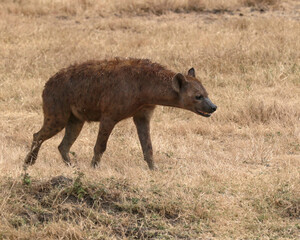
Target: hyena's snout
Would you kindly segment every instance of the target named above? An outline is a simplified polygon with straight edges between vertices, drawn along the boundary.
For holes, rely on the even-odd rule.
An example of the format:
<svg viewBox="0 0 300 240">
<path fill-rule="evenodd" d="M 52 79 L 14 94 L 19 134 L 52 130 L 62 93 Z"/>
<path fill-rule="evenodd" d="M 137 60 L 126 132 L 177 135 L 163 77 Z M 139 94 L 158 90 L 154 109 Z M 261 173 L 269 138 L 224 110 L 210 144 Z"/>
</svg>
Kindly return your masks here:
<svg viewBox="0 0 300 240">
<path fill-rule="evenodd" d="M 217 106 L 214 104 L 212 102 L 209 98 L 205 98 L 206 108 L 206 109 L 208 113 L 212 113 L 216 111 L 217 110 Z"/>
<path fill-rule="evenodd" d="M 198 105 L 195 109 L 197 114 L 201 115 L 205 117 L 210 117 L 212 113 L 216 111 L 217 107 L 216 105 L 212 103 L 210 99 L 206 97 L 207 98 L 203 98 L 203 99 L 200 104 L 201 105 Z"/>
</svg>

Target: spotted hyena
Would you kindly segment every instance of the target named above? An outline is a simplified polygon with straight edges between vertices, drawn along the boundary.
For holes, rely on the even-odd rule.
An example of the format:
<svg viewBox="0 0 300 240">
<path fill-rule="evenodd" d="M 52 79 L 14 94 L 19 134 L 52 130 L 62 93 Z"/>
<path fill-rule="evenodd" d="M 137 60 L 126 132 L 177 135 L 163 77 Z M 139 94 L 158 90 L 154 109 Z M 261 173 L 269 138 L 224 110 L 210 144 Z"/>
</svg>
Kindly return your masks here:
<svg viewBox="0 0 300 240">
<path fill-rule="evenodd" d="M 34 164 L 41 146 L 44 141 L 50 138 L 65 128 L 65 135 L 58 148 L 65 163 L 70 164 L 69 150 L 79 134 L 85 122 L 95 121 L 101 123 L 96 143 L 94 149 L 94 154 L 91 166 L 95 167 L 100 161 L 102 155 L 106 149 L 108 139 L 115 125 L 121 120 L 132 117 L 137 129 L 145 160 L 150 169 L 154 169 L 153 153 L 150 135 L 150 120 L 156 105 L 170 106 L 189 110 L 204 117 L 209 117 L 218 108 L 210 100 L 206 91 L 202 84 L 195 76 L 195 71 L 192 67 L 187 74 L 175 73 L 161 65 L 144 59 L 112 59 L 114 60 L 90 61 L 80 64 L 76 64 L 61 70 L 50 78 L 46 84 L 42 95 L 43 101 L 44 122 L 41 130 L 34 134 L 31 149 L 25 160 L 25 166 Z"/>
</svg>

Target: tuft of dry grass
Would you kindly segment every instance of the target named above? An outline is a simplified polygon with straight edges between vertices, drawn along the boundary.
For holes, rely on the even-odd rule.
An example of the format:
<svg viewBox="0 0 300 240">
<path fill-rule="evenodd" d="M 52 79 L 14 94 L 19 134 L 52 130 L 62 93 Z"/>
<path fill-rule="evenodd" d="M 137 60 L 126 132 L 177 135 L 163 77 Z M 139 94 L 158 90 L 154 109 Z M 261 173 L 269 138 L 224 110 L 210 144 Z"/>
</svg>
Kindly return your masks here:
<svg viewBox="0 0 300 240">
<path fill-rule="evenodd" d="M 255 6 L 253 7 L 259 7 L 272 6 L 277 5 L 281 2 L 278 0 L 244 0 L 245 7 L 246 6 L 251 7 Z"/>
<path fill-rule="evenodd" d="M 95 1 L 91 0 L 63 1 L 38 0 L 22 1 L 2 0 L 0 6 L 0 165 L 0 239 L 178 239 L 297 239 L 299 235 L 300 199 L 300 41 L 300 15 L 297 1 L 220 1 L 162 1 Z M 129 119 L 118 124 L 111 136 L 99 170 L 89 168 L 98 128 L 98 123 L 86 124 L 80 136 L 71 149 L 76 168 L 65 168 L 57 150 L 63 132 L 44 143 L 36 164 L 24 173 L 22 167 L 23 160 L 29 150 L 32 134 L 40 129 L 42 122 L 41 93 L 46 80 L 60 69 L 73 63 L 93 59 L 111 58 L 115 56 L 145 58 L 161 63 L 175 71 L 184 72 L 193 66 L 214 102 L 218 105 L 218 110 L 210 119 L 205 119 L 183 110 L 159 106 L 153 118 L 151 131 L 158 170 L 151 173 L 142 159 L 141 150 L 133 122 Z M 261 8 L 265 11 L 254 11 Z"/>
</svg>

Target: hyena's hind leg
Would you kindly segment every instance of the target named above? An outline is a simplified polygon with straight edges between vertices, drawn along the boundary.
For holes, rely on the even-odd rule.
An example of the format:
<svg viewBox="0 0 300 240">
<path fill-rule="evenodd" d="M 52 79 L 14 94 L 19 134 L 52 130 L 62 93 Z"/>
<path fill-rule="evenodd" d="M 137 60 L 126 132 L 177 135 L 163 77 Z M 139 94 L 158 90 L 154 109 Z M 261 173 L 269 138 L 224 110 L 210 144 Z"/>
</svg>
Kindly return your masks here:
<svg viewBox="0 0 300 240">
<path fill-rule="evenodd" d="M 75 117 L 72 113 L 65 129 L 65 134 L 63 139 L 58 148 L 62 157 L 64 162 L 68 165 L 71 165 L 69 153 L 71 147 L 79 135 L 81 131 L 84 124 L 84 122 Z"/>
<path fill-rule="evenodd" d="M 45 117 L 44 123 L 40 131 L 34 134 L 33 135 L 33 140 L 30 151 L 27 155 L 24 162 L 25 166 L 32 165 L 34 164 L 37 158 L 39 150 L 43 142 L 52 137 L 62 130 L 65 126 L 66 125 L 66 121 L 62 119 L 55 119 L 47 118 Z"/>
</svg>

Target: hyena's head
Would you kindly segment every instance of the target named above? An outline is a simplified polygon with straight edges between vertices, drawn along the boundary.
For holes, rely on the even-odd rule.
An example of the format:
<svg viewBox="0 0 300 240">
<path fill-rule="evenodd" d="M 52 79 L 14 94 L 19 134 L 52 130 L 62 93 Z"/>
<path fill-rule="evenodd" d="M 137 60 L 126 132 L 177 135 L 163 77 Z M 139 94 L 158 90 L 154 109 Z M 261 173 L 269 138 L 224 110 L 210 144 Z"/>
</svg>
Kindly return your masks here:
<svg viewBox="0 0 300 240">
<path fill-rule="evenodd" d="M 179 99 L 179 103 L 180 107 L 194 112 L 205 117 L 210 117 L 212 113 L 216 111 L 217 107 L 218 106 L 214 105 L 208 97 L 208 95 L 205 89 L 201 83 L 196 77 L 194 68 L 191 68 L 186 76 L 182 75 L 181 73 L 177 73 L 173 78 L 172 85 L 173 83 L 173 89 L 178 93 Z"/>
</svg>

